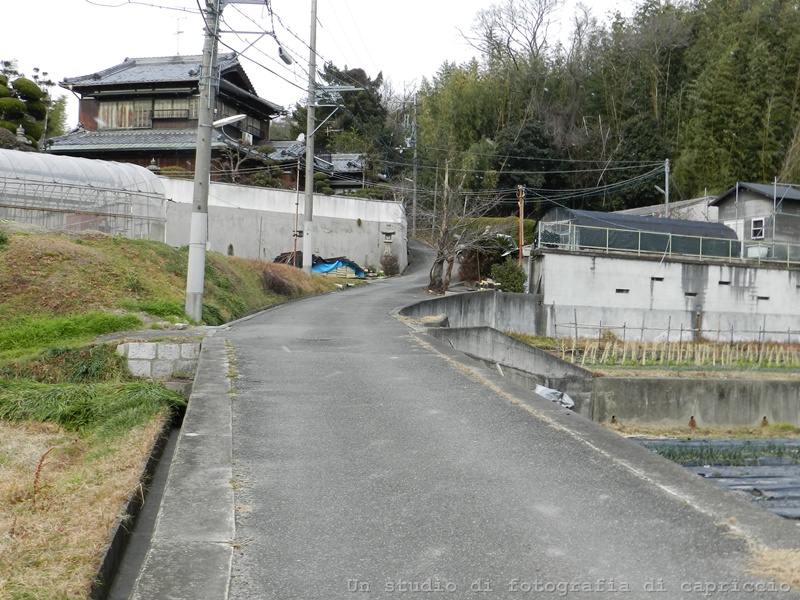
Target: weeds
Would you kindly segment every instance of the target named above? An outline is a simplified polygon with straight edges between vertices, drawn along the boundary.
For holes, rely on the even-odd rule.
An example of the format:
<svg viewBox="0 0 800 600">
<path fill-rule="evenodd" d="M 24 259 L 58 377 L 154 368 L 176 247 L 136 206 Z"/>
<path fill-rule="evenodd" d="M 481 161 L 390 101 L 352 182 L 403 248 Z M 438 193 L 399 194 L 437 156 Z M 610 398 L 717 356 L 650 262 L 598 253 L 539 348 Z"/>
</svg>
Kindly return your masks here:
<svg viewBox="0 0 800 600">
<path fill-rule="evenodd" d="M 54 448 L 50 448 L 41 456 L 34 476 L 32 491 L 32 507 L 35 511 L 37 496 L 41 495 L 44 491 L 52 486 L 42 483 L 41 478 L 45 463 L 48 456 L 53 449 Z"/>
<path fill-rule="evenodd" d="M 63 345 L 88 341 L 97 336 L 113 332 L 140 328 L 141 320 L 134 315 L 117 315 L 104 312 L 95 311 L 66 317 L 31 317 L 0 328 L 0 358 L 10 358 L 27 354 L 55 344 Z"/>
<path fill-rule="evenodd" d="M 768 457 L 780 459 L 788 464 L 800 464 L 800 448 L 780 443 L 749 443 L 717 445 L 705 442 L 700 442 L 689 444 L 663 445 L 654 445 L 643 442 L 643 445 L 669 460 L 685 465 L 738 466 L 751 466 L 759 464 L 762 458 Z"/>
<path fill-rule="evenodd" d="M 11 422 L 35 421 L 55 423 L 67 430 L 83 434 L 94 434 L 101 438 L 114 438 L 130 430 L 143 425 L 165 411 L 177 411 L 185 405 L 185 400 L 178 394 L 168 390 L 158 383 L 147 381 L 140 381 L 129 383 L 103 383 L 87 385 L 68 384 L 48 385 L 17 382 L 0 381 L 0 420 Z"/>
</svg>

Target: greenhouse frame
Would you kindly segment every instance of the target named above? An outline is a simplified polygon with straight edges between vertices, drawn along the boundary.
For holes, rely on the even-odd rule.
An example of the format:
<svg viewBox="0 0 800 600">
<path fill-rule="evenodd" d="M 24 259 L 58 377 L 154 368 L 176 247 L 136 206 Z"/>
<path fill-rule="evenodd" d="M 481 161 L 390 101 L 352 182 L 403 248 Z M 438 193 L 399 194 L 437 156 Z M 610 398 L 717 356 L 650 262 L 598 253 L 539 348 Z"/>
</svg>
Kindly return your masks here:
<svg viewBox="0 0 800 600">
<path fill-rule="evenodd" d="M 43 227 L 79 231 L 89 229 L 136 239 L 142 238 L 164 241 L 166 226 L 166 203 L 163 183 L 157 175 L 138 165 L 106 161 L 0 149 L 0 218 Z"/>
</svg>

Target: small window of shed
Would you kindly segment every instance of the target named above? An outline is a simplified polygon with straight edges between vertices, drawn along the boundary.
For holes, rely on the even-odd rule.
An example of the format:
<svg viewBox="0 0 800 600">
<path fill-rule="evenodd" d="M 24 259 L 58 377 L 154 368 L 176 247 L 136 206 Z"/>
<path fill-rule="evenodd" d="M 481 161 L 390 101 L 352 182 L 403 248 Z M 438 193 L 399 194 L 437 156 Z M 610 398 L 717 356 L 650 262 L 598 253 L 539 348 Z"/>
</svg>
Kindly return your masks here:
<svg viewBox="0 0 800 600">
<path fill-rule="evenodd" d="M 753 218 L 751 228 L 751 239 L 764 239 L 764 218 Z"/>
</svg>

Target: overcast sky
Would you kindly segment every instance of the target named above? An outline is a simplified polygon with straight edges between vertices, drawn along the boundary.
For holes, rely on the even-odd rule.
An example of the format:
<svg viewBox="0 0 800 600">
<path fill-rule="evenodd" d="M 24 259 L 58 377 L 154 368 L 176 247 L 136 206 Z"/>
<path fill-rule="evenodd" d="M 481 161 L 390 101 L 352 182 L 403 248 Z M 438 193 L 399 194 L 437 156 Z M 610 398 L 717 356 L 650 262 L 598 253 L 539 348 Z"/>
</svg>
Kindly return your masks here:
<svg viewBox="0 0 800 600">
<path fill-rule="evenodd" d="M 198 54 L 202 53 L 203 23 L 195 0 L 20 0 L 4 4 L 3 32 L 0 36 L 0 60 L 17 60 L 19 69 L 29 77 L 37 66 L 54 80 L 89 74 L 118 64 L 126 58 Z M 464 41 L 458 30 L 468 32 L 478 11 L 504 0 L 405 0 L 401 2 L 373 0 L 318 0 L 317 48 L 321 61 L 332 61 L 337 67 L 362 67 L 373 79 L 381 70 L 397 90 L 416 87 L 423 77 L 432 77 L 444 61 L 462 63 L 476 54 Z M 274 16 L 262 5 L 230 4 L 225 7 L 221 52 L 233 49 L 242 53 L 242 64 L 260 96 L 288 108 L 305 96 L 309 50 L 311 0 L 271 0 Z M 636 0 L 594 0 L 587 3 L 596 17 L 605 20 L 609 11 L 618 10 L 628 16 Z M 567 0 L 557 19 L 568 24 L 574 11 L 573 0 Z M 70 99 L 67 118 L 68 128 L 77 124 L 77 101 Z M 296 60 L 288 67 L 278 57 L 278 43 Z M 277 39 L 252 32 L 274 31 Z M 54 95 L 70 93 L 57 87 Z"/>
</svg>

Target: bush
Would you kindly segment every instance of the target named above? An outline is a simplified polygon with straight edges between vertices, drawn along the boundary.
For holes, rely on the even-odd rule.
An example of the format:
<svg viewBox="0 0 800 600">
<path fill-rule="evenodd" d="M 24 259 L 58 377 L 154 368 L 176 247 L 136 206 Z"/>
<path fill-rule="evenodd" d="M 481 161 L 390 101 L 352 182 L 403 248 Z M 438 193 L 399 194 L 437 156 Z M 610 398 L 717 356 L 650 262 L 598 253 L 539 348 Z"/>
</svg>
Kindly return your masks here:
<svg viewBox="0 0 800 600">
<path fill-rule="evenodd" d="M 283 277 L 281 273 L 269 270 L 265 270 L 262 275 L 262 287 L 265 292 L 272 292 L 280 296 L 291 297 L 295 292 L 294 288 L 291 283 Z"/>
<path fill-rule="evenodd" d="M 161 168 L 161 175 L 168 178 L 177 179 L 193 179 L 194 175 L 193 172 L 179 166 L 166 166 Z"/>
<path fill-rule="evenodd" d="M 500 284 L 501 289 L 506 292 L 520 293 L 524 292 L 526 277 L 525 270 L 513 259 L 507 258 L 505 262 L 493 265 L 491 269 L 491 278 Z"/>
<path fill-rule="evenodd" d="M 380 262 L 383 272 L 388 276 L 394 276 L 398 275 L 400 271 L 399 262 L 396 256 L 392 254 L 386 254 L 381 257 Z"/>
</svg>

